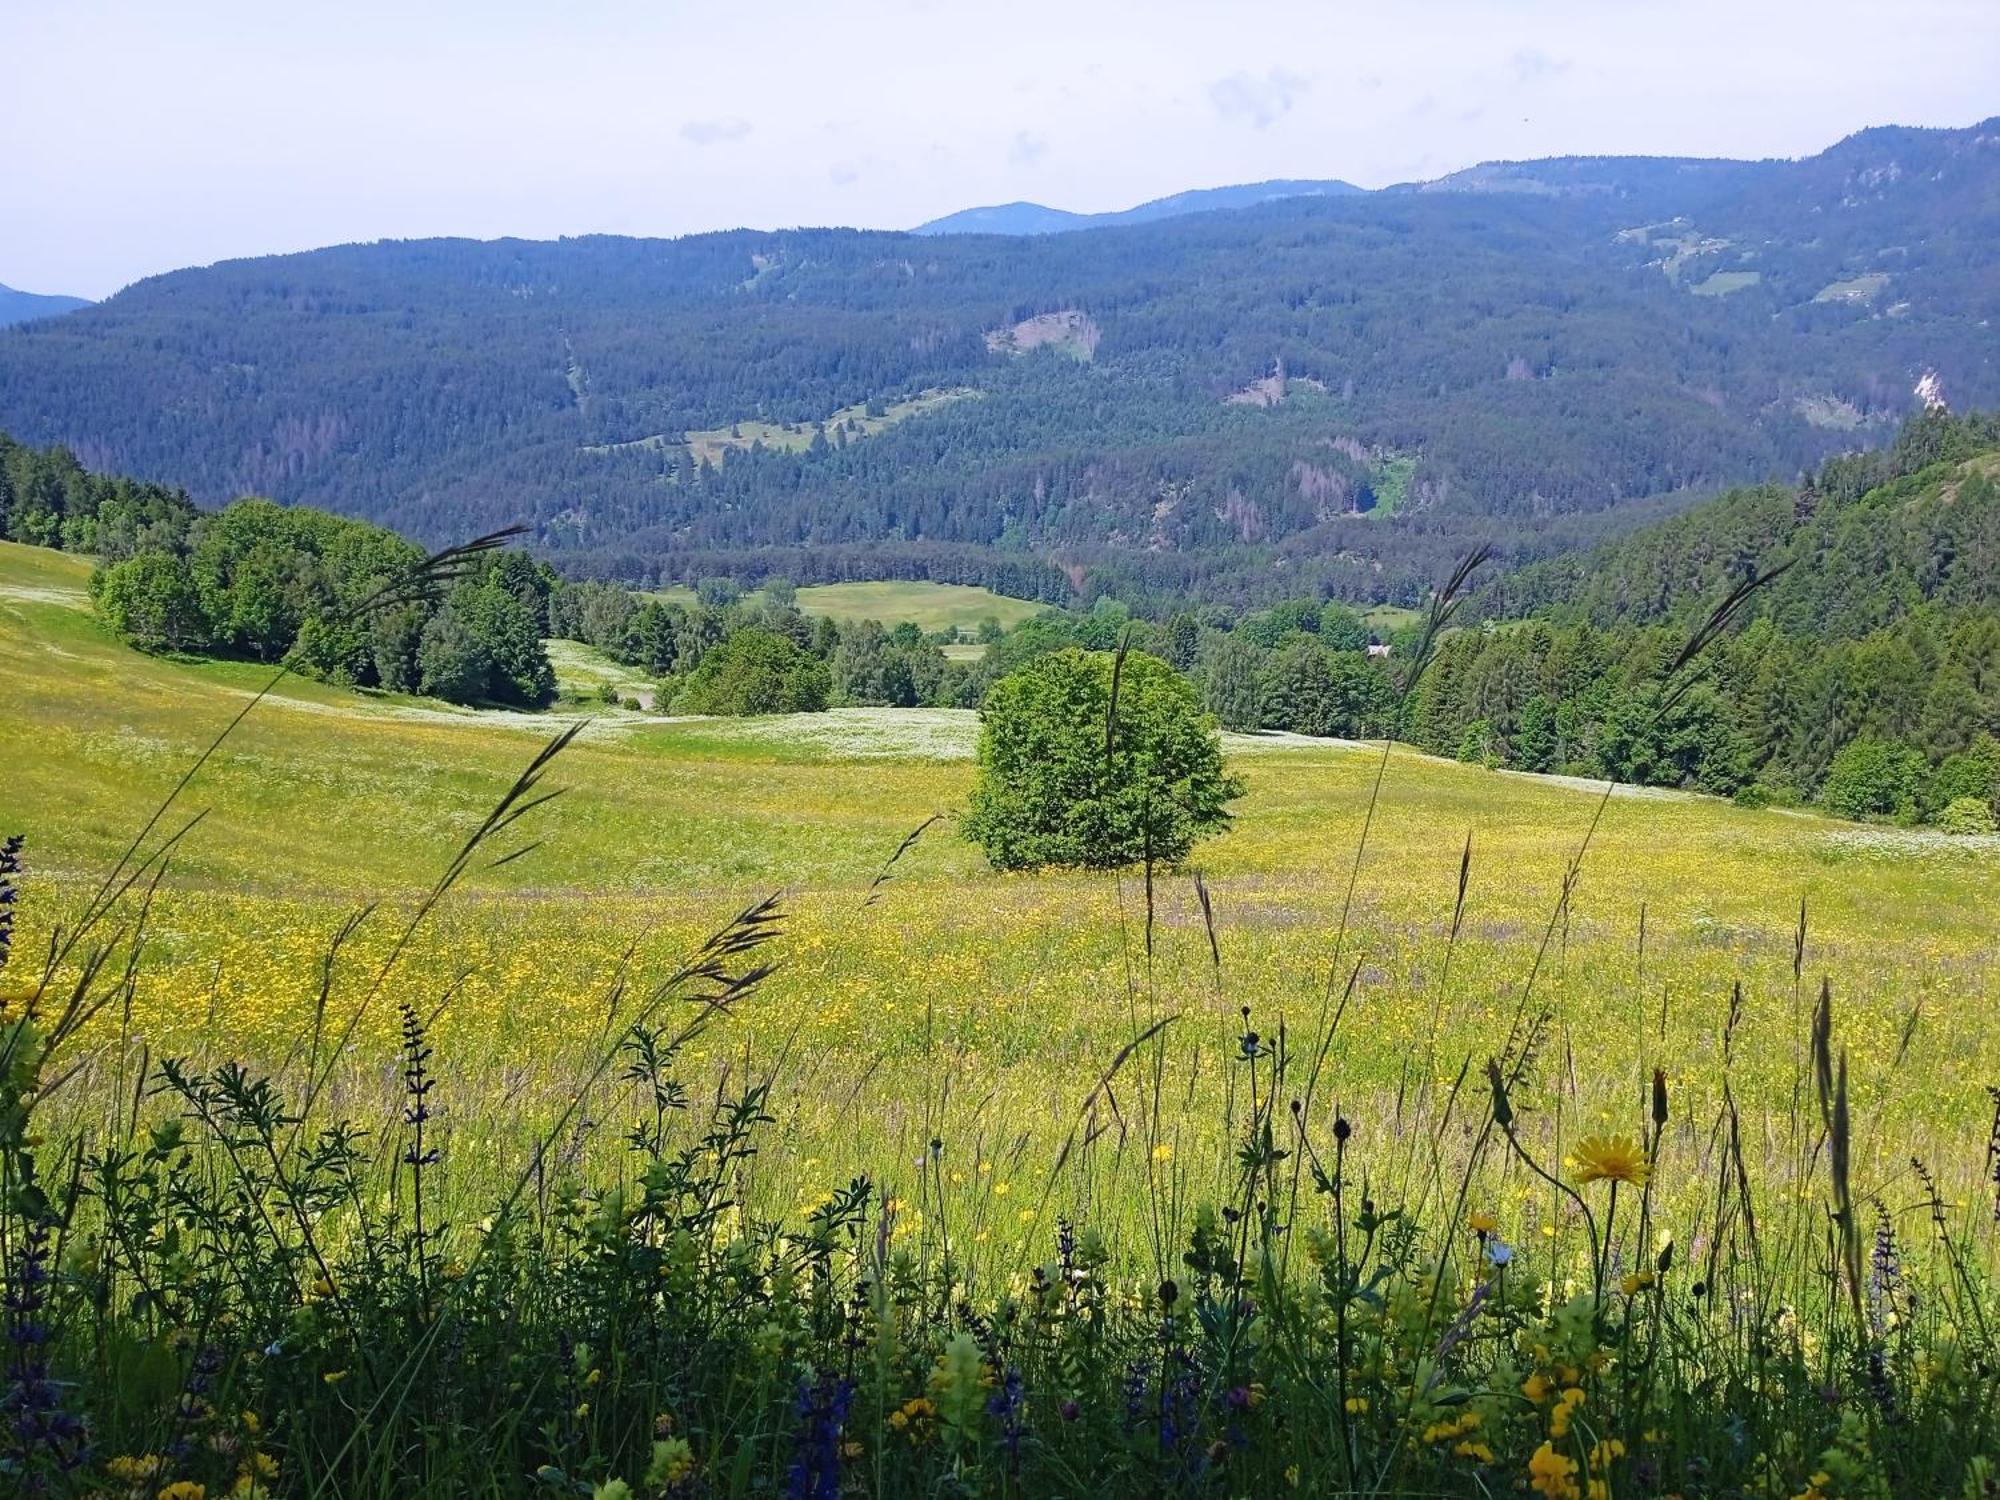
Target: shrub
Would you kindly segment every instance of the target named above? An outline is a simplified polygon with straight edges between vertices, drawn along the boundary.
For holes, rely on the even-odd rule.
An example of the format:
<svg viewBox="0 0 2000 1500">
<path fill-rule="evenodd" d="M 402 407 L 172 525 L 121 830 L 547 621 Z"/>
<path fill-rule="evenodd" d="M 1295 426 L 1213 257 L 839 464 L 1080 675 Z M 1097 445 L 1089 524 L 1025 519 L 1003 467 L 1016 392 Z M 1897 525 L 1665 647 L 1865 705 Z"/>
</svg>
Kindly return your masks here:
<svg viewBox="0 0 2000 1500">
<path fill-rule="evenodd" d="M 1483 717 L 1474 720 L 1467 725 L 1460 740 L 1456 758 L 1462 762 L 1479 765 L 1491 769 L 1499 764 L 1495 743 L 1494 729 L 1490 720 Z"/>
<path fill-rule="evenodd" d="M 1184 859 L 1198 838 L 1228 825 L 1227 802 L 1241 794 L 1240 782 L 1225 774 L 1214 722 L 1203 714 L 1191 685 L 1159 658 L 1134 652 L 1117 668 L 1112 656 L 1071 649 L 1060 651 L 993 685 L 982 714 L 978 777 L 964 829 L 997 869 L 1026 869 L 1050 865 L 1111 868 L 1149 858 L 1170 864 Z"/>
<path fill-rule="evenodd" d="M 1849 743 L 1835 757 L 1820 795 L 1823 804 L 1837 815 L 1854 819 L 1888 816 L 1908 817 L 1915 810 L 1926 770 L 1924 756 L 1909 747 L 1864 735 Z"/>
<path fill-rule="evenodd" d="M 109 627 L 136 647 L 151 651 L 195 650 L 207 643 L 207 624 L 185 562 L 166 553 L 144 553 L 97 573 L 91 582 L 97 608 Z"/>
<path fill-rule="evenodd" d="M 678 712 L 736 716 L 778 713 L 822 711 L 828 704 L 830 678 L 827 666 L 789 638 L 760 628 L 740 629 L 707 653 L 675 699 Z"/>
<path fill-rule="evenodd" d="M 435 615 L 423 631 L 418 653 L 419 691 L 451 702 L 472 703 L 484 698 L 493 669 L 492 661 L 481 640 L 449 605 Z"/>
<path fill-rule="evenodd" d="M 742 587 L 731 577 L 713 577 L 699 580 L 696 585 L 696 597 L 701 604 L 711 609 L 724 609 L 742 597 Z"/>
<path fill-rule="evenodd" d="M 1961 797 L 1953 800 L 1939 814 L 1937 824 L 1941 831 L 1954 835 L 1982 835 L 1996 833 L 1996 819 L 1988 803 L 1975 797 Z"/>
<path fill-rule="evenodd" d="M 1962 799 L 1971 799 L 1991 809 L 2000 790 L 2000 744 L 1990 734 L 1980 737 L 1970 749 L 1947 756 L 1937 769 L 1928 788 L 1927 801 L 1931 808 L 1943 809 Z"/>
</svg>

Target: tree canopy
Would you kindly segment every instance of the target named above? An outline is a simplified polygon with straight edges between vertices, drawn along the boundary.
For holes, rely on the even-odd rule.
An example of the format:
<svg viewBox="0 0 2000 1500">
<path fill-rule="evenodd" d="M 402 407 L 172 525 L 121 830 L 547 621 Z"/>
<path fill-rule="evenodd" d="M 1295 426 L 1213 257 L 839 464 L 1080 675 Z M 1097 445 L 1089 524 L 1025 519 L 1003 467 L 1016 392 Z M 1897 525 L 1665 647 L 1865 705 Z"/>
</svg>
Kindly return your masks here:
<svg viewBox="0 0 2000 1500">
<path fill-rule="evenodd" d="M 1218 735 L 1187 680 L 1157 657 L 1138 653 L 1114 655 L 1066 647 L 995 683 L 982 710 L 978 778 L 963 829 L 998 869 L 1027 869 L 1050 865 L 1107 868 L 1143 861 L 1171 864 L 1184 860 L 1198 839 L 1228 826 L 1227 804 L 1241 793 L 1241 783 L 1224 771 Z"/>
</svg>

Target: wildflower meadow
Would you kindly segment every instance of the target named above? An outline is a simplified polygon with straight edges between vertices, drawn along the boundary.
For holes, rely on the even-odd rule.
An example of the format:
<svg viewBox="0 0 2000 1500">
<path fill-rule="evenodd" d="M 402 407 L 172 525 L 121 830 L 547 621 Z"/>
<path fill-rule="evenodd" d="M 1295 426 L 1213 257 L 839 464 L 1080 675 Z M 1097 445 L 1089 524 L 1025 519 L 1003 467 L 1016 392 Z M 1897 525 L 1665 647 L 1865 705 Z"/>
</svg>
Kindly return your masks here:
<svg viewBox="0 0 2000 1500">
<path fill-rule="evenodd" d="M 1996 852 L 1939 835 L 1870 841 L 1820 817 L 1448 765 L 1399 747 L 1229 743 L 1246 792 L 1233 825 L 1179 868 L 999 876 L 956 833 L 972 774 L 949 732 L 882 754 L 858 718 L 833 735 L 428 714 L 329 687 L 123 653 L 31 558 L 13 556 L 0 611 L 7 777 L 0 809 L 0 1492 L 175 1500 L 246 1496 L 1422 1495 L 1871 1497 L 2000 1495 L 2000 1036 L 1990 1019 Z"/>
</svg>

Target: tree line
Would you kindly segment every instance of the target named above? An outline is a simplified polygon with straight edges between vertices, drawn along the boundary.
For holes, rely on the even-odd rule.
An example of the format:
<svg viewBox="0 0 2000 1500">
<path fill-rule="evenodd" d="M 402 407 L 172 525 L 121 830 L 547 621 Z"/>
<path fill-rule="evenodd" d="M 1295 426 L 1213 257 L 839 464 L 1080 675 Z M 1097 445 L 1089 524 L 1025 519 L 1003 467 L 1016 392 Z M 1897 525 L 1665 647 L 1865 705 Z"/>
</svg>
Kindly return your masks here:
<svg viewBox="0 0 2000 1500">
<path fill-rule="evenodd" d="M 385 528 L 320 511 L 248 497 L 209 513 L 180 490 L 94 474 L 62 448 L 34 449 L 0 436 L 0 536 L 96 556 L 90 589 L 97 612 L 121 638 L 140 649 L 275 662 L 289 657 L 305 672 L 355 686 L 422 694 L 460 703 L 539 706 L 554 697 L 554 676 L 543 645 L 550 574 L 518 550 L 488 554 L 447 589 L 368 608 L 422 562 L 424 550 Z"/>
<path fill-rule="evenodd" d="M 274 660 L 291 652 L 306 670 L 343 682 L 472 702 L 545 704 L 555 690 L 543 637 L 578 639 L 654 678 L 660 710 L 728 714 L 818 711 L 829 706 L 981 707 L 995 681 L 1063 649 L 1145 652 L 1184 674 L 1223 727 L 1343 737 L 1397 736 L 1430 751 L 1488 765 L 1689 788 L 1757 803 L 1816 803 L 1842 815 L 1984 827 L 1993 817 L 2000 746 L 2000 424 L 1987 415 L 1914 419 L 1888 448 L 1828 462 L 1795 490 L 1770 485 L 1736 492 L 1569 562 L 1504 575 L 1476 602 L 1484 618 L 1446 634 L 1413 691 L 1404 691 L 1415 627 L 1381 633 L 1342 601 L 1307 594 L 1247 612 L 1223 603 L 1147 615 L 1108 595 L 1002 629 L 988 622 L 977 661 L 947 657 L 955 633 L 808 617 L 783 579 L 748 594 L 734 578 L 704 577 L 690 600 L 571 578 L 519 551 L 495 554 L 443 596 L 360 614 L 354 607 L 418 560 L 416 545 L 369 524 L 252 499 L 206 514 L 177 491 L 91 475 L 69 454 L 0 441 L 0 520 L 10 538 L 96 551 L 92 593 L 105 620 L 136 646 Z M 1738 625 L 1710 645 L 1685 691 L 1663 704 L 1654 685 L 1702 612 L 1731 587 L 1781 561 L 1791 566 L 1751 597 Z"/>
</svg>

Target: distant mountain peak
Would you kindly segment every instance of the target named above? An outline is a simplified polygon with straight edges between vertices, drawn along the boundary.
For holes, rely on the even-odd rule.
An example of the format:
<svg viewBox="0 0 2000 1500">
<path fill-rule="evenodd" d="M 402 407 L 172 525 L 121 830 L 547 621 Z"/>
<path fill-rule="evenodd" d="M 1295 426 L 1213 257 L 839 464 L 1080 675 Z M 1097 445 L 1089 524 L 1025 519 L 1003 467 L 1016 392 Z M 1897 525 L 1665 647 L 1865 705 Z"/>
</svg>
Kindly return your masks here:
<svg viewBox="0 0 2000 1500">
<path fill-rule="evenodd" d="M 1100 213 L 1080 213 L 1025 201 L 967 209 L 918 225 L 912 232 L 920 234 L 969 234 L 1036 235 L 1090 228 L 1147 223 L 1199 213 L 1235 210 L 1286 198 L 1360 195 L 1365 190 L 1343 180 L 1282 180 L 1191 190 L 1144 202 L 1126 210 Z"/>
<path fill-rule="evenodd" d="M 71 296 L 37 294 L 19 290 L 0 284 L 0 326 L 55 316 L 91 305 L 90 300 Z"/>
</svg>

